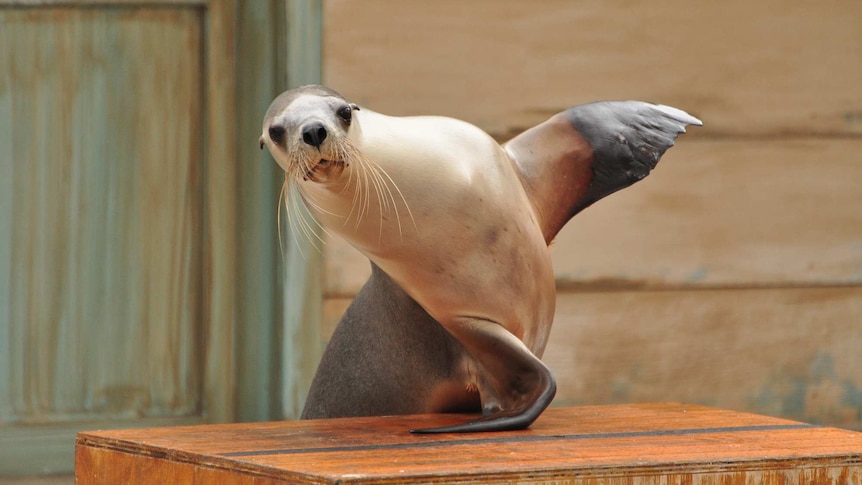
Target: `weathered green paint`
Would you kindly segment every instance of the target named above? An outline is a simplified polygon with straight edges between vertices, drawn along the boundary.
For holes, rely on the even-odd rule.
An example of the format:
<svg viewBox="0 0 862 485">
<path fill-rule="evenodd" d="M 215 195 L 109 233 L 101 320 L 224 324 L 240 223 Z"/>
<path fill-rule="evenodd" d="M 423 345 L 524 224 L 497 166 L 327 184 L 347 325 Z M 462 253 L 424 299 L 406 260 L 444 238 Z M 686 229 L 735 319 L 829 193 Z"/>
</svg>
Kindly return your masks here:
<svg viewBox="0 0 862 485">
<path fill-rule="evenodd" d="M 113 10 L 1 10 L 6 60 L 0 93 L 12 100 L 1 115 L 11 127 L 11 143 L 2 147 L 3 175 L 11 180 L 12 202 L 5 208 L 11 223 L 4 232 L 9 285 L 7 319 L 12 373 L 7 375 L 12 416 L 3 416 L 8 421 L 53 421 L 55 415 L 168 415 L 196 413 L 200 394 L 198 347 L 201 258 L 194 249 L 201 244 L 201 176 L 198 164 L 201 108 L 200 73 L 181 68 L 196 59 L 201 39 L 199 14 L 193 9 L 135 13 Z"/>
<path fill-rule="evenodd" d="M 286 248 L 285 264 L 287 272 L 284 278 L 283 334 L 282 361 L 283 382 L 282 387 L 282 407 L 285 418 L 298 418 L 322 351 L 319 345 L 322 314 L 322 251 L 314 246 L 314 242 L 298 234 L 294 237 L 288 234 L 283 236 Z M 287 79 L 289 87 L 321 82 L 322 16 L 322 1 L 287 0 Z"/>
<path fill-rule="evenodd" d="M 752 408 L 758 412 L 789 417 L 795 419 L 818 424 L 839 425 L 851 428 L 858 428 L 862 418 L 862 389 L 858 384 L 858 376 L 848 374 L 846 369 L 838 369 L 833 355 L 821 350 L 815 354 L 806 369 L 787 369 L 770 377 L 751 399 Z"/>
<path fill-rule="evenodd" d="M 282 175 L 274 163 L 256 147 L 260 118 L 271 98 L 291 83 L 320 82 L 321 2 L 203 0 L 192 2 L 82 3 L 0 3 L 0 191 L 0 475 L 71 470 L 71 437 L 77 429 L 296 417 L 319 357 L 320 255 L 284 234 L 287 255 L 279 256 L 275 216 Z"/>
<path fill-rule="evenodd" d="M 202 71 L 187 67 L 199 65 L 203 38 L 201 9 L 184 7 L 167 9 L 57 8 L 0 9 L 0 123 L 4 137 L 0 146 L 0 170 L 3 174 L 0 242 L 2 367 L 0 375 L 0 474 L 28 470 L 45 458 L 31 452 L 30 462 L 10 458 L 21 452 L 8 438 L 20 437 L 24 426 L 140 418 L 198 419 L 202 411 L 203 258 L 202 254 L 203 180 L 200 151 L 203 113 Z M 50 466 L 70 468 L 71 444 L 64 462 Z"/>
<path fill-rule="evenodd" d="M 238 176 L 239 264 L 237 346 L 237 388 L 236 419 L 241 421 L 281 419 L 281 369 L 279 356 L 281 352 L 280 307 L 281 297 L 281 259 L 278 245 L 277 204 L 283 175 L 268 153 L 257 146 L 263 114 L 271 101 L 286 85 L 286 61 L 284 53 L 284 2 L 279 0 L 253 2 L 240 2 L 238 15 L 237 54 L 243 65 L 237 74 L 237 91 L 241 93 L 237 105 L 237 134 L 239 158 Z"/>
</svg>

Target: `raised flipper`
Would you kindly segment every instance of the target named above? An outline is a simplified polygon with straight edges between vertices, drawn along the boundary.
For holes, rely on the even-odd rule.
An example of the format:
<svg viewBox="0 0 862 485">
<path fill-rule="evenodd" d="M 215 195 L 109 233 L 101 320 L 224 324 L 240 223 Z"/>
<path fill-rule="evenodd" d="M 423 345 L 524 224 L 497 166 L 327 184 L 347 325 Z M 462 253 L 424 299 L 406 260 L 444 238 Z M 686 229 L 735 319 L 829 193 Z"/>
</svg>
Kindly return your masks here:
<svg viewBox="0 0 862 485">
<path fill-rule="evenodd" d="M 702 126 L 700 120 L 676 108 L 637 101 L 613 101 L 587 104 L 565 110 L 507 142 L 504 147 L 514 161 L 521 175 L 523 184 L 539 215 L 546 241 L 550 242 L 571 217 L 595 202 L 646 177 L 655 166 L 665 151 L 673 145 L 677 136 L 684 133 L 687 125 Z"/>
</svg>

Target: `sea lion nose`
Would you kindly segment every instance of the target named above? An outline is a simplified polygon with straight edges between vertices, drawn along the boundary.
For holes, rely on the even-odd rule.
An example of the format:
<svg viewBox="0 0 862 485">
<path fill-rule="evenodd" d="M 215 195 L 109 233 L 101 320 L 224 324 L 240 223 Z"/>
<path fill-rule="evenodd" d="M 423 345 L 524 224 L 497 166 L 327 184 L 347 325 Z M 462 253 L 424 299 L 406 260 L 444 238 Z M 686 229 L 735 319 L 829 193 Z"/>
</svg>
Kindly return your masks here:
<svg viewBox="0 0 862 485">
<path fill-rule="evenodd" d="M 307 125 L 302 128 L 302 137 L 304 142 L 309 145 L 319 148 L 327 136 L 327 131 L 321 122 L 315 122 Z"/>
<path fill-rule="evenodd" d="M 278 145 L 283 145 L 284 135 L 285 137 L 286 130 L 284 126 L 280 124 L 274 124 L 269 127 L 268 132 L 270 137 L 272 141 Z"/>
</svg>

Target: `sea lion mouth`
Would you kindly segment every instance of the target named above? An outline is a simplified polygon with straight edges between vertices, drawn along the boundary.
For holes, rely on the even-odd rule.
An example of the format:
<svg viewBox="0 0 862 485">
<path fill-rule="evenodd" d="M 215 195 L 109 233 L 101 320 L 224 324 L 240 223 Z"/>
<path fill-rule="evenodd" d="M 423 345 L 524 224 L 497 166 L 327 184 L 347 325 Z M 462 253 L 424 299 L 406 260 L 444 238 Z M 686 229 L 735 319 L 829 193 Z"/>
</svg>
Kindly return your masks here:
<svg viewBox="0 0 862 485">
<path fill-rule="evenodd" d="M 308 170 L 304 176 L 305 180 L 311 180 L 317 182 L 323 181 L 336 172 L 340 173 L 347 164 L 343 161 L 339 160 L 334 160 L 320 159 L 315 165 Z"/>
</svg>

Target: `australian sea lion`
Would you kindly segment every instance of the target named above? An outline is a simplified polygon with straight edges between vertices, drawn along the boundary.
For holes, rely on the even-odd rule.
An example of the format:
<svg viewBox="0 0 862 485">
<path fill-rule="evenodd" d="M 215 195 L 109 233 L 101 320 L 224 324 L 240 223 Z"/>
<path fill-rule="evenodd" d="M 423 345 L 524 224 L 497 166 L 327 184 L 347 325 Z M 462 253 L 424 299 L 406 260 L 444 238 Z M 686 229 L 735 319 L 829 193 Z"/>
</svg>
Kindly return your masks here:
<svg viewBox="0 0 862 485">
<path fill-rule="evenodd" d="M 410 412 L 447 411 L 481 408 L 484 417 L 469 423 L 423 431 L 450 432 L 527 428 L 552 400 L 555 390 L 554 378 L 539 358 L 545 346 L 553 316 L 555 293 L 548 244 L 569 218 L 593 202 L 644 177 L 687 124 L 701 124 L 697 119 L 672 108 L 635 102 L 593 104 L 566 110 L 501 147 L 475 126 L 445 117 L 388 117 L 353 105 L 335 92 L 316 85 L 285 92 L 274 101 L 265 117 L 261 142 L 267 146 L 314 216 L 367 255 L 375 267 L 371 278 L 345 316 L 330 344 L 312 388 L 303 417 Z M 349 367 L 375 376 L 362 382 L 346 382 L 337 374 L 356 375 Z M 373 351 L 378 340 L 397 343 Z M 360 346 L 357 354 L 350 355 L 353 344 Z"/>
</svg>

